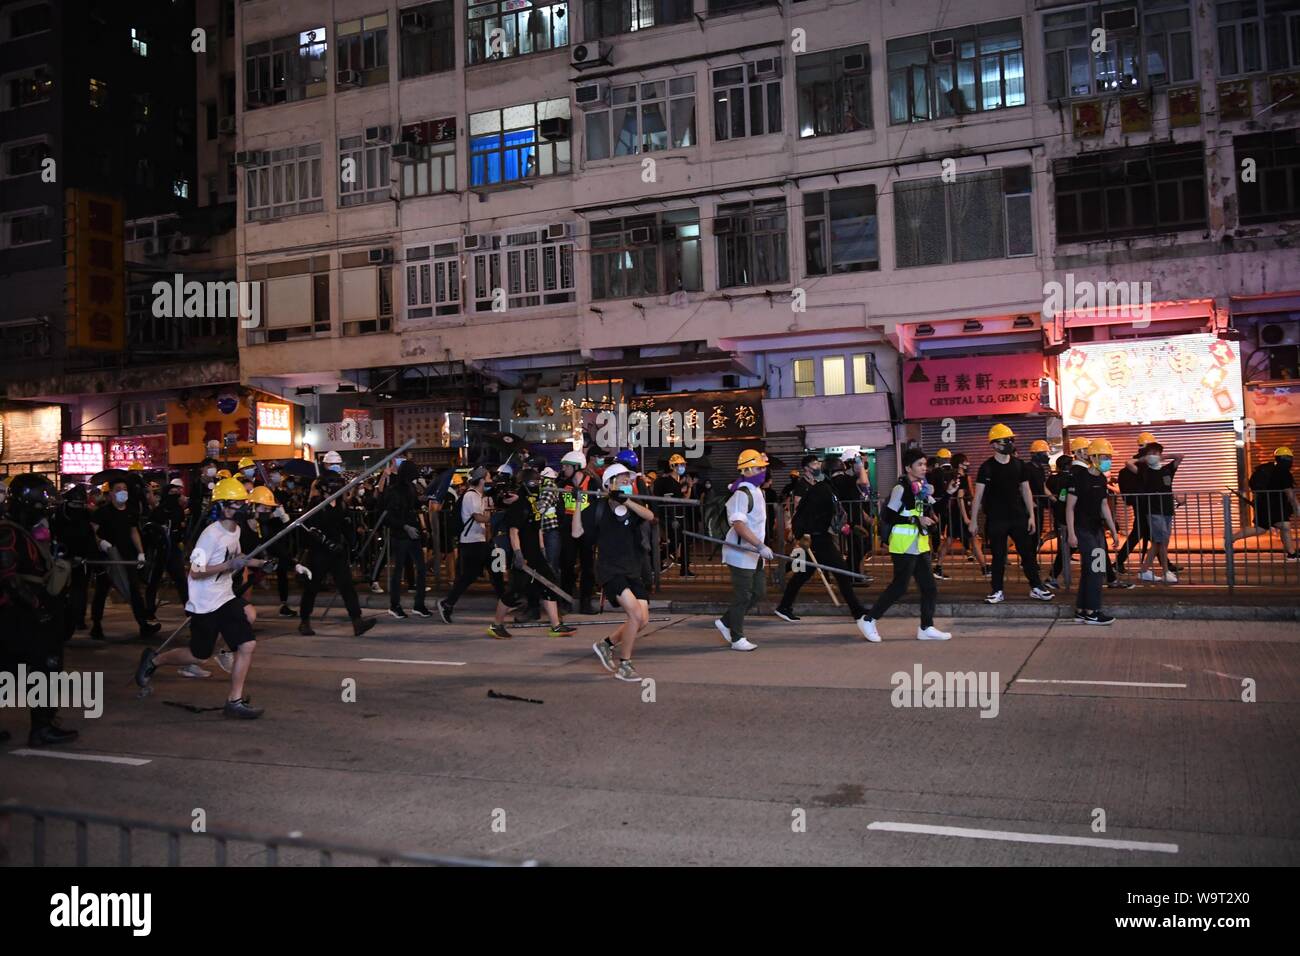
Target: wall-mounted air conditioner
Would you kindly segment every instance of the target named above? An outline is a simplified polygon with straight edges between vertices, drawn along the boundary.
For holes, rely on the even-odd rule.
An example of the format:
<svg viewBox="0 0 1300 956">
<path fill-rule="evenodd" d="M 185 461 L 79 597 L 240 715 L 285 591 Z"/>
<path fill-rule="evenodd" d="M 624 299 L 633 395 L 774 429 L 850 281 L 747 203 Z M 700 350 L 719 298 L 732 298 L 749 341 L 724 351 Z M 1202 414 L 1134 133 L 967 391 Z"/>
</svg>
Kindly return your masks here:
<svg viewBox="0 0 1300 956">
<path fill-rule="evenodd" d="M 389 248 L 384 248 L 373 248 L 368 250 L 368 262 L 373 265 L 391 264 L 393 261 L 393 251 Z"/>
<path fill-rule="evenodd" d="M 425 145 L 408 142 L 400 142 L 392 145 L 390 154 L 392 159 L 400 163 L 413 163 L 421 161 L 424 157 Z"/>
<path fill-rule="evenodd" d="M 756 80 L 780 77 L 782 73 L 782 60 L 778 57 L 771 57 L 756 60 L 748 64 L 748 74 L 750 80 Z"/>
<path fill-rule="evenodd" d="M 484 247 L 483 237 L 479 235 L 467 235 L 462 238 L 461 248 L 465 251 L 474 251 Z"/>
<path fill-rule="evenodd" d="M 955 42 L 953 38 L 945 38 L 931 41 L 931 58 L 935 60 L 941 60 L 950 59 L 955 56 Z"/>
<path fill-rule="evenodd" d="M 391 142 L 391 126 L 374 126 L 365 128 L 364 139 L 367 144 L 379 144 Z"/>
<path fill-rule="evenodd" d="M 546 226 L 546 236 L 547 240 L 557 240 L 567 238 L 570 234 L 570 228 L 568 223 L 553 223 Z"/>
<path fill-rule="evenodd" d="M 570 118 L 564 117 L 552 117 L 540 120 L 538 128 L 540 135 L 545 140 L 552 141 L 569 139 L 571 134 Z"/>
<path fill-rule="evenodd" d="M 338 70 L 337 77 L 337 82 L 339 86 L 360 86 L 362 82 L 361 72 L 350 69 Z"/>
<path fill-rule="evenodd" d="M 225 116 L 218 119 L 218 133 L 221 135 L 234 135 L 236 131 L 236 118 L 233 116 Z"/>
<path fill-rule="evenodd" d="M 714 235 L 719 235 L 731 233 L 734 227 L 733 217 L 729 216 L 719 216 L 714 219 L 713 224 L 713 231 Z"/>
<path fill-rule="evenodd" d="M 576 69 L 590 68 L 599 64 L 608 64 L 611 51 L 610 45 L 598 40 L 574 45 L 571 51 L 571 65 Z"/>
<path fill-rule="evenodd" d="M 605 106 L 608 102 L 609 92 L 609 83 L 603 79 L 595 82 L 581 85 L 576 87 L 574 97 L 576 105 L 581 109 L 588 110 Z"/>
<path fill-rule="evenodd" d="M 842 57 L 842 69 L 845 74 L 859 74 L 867 72 L 867 64 L 865 54 L 859 53 L 847 54 Z"/>
</svg>

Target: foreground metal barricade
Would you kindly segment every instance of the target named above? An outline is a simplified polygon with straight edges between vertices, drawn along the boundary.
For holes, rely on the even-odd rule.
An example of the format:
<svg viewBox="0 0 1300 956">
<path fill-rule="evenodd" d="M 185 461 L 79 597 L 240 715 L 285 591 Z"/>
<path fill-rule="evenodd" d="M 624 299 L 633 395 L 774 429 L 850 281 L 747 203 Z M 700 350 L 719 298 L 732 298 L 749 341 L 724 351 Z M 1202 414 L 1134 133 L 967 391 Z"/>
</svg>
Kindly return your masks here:
<svg viewBox="0 0 1300 956">
<path fill-rule="evenodd" d="M 536 867 L 537 861 L 514 862 L 441 856 L 417 851 L 393 851 L 313 839 L 297 835 L 269 835 L 219 829 L 196 833 L 189 827 L 137 820 L 89 812 L 35 807 L 11 801 L 0 805 L 0 861 L 12 866 L 33 865 L 117 866 L 250 865 L 250 861 L 232 860 L 232 850 L 245 848 L 265 866 L 333 866 L 337 861 L 381 866 Z M 14 834 L 14 820 L 30 820 L 30 864 L 17 856 L 23 848 Z M 182 848 L 202 847 L 202 857 L 193 856 L 182 863 Z M 114 859 L 92 859 L 97 854 L 108 855 L 115 846 Z M 147 846 L 141 837 L 146 834 L 155 838 Z M 62 859 L 70 849 L 71 860 Z"/>
</svg>

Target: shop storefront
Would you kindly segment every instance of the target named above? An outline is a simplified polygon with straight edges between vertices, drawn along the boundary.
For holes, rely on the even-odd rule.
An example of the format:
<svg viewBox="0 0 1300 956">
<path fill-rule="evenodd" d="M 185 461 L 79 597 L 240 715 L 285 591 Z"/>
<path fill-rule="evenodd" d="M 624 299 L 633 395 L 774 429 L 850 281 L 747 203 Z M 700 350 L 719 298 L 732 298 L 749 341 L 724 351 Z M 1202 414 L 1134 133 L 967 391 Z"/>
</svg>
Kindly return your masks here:
<svg viewBox="0 0 1300 956">
<path fill-rule="evenodd" d="M 163 469 L 168 466 L 168 439 L 166 433 L 126 435 L 111 438 L 108 443 L 106 467 L 128 470 L 137 465 L 144 470 Z"/>
<path fill-rule="evenodd" d="M 58 473 L 63 416 L 59 405 L 26 405 L 18 403 L 0 404 L 0 476 L 35 472 L 52 478 Z"/>
<path fill-rule="evenodd" d="M 300 457 L 303 443 L 303 409 L 296 404 L 278 396 L 256 389 L 224 386 L 167 403 L 168 463 L 173 466 L 197 464 L 210 457 L 223 461 L 234 461 L 246 455 L 262 461 Z"/>
<path fill-rule="evenodd" d="M 1056 385 L 1050 371 L 1050 363 L 1039 351 L 954 358 L 926 358 L 906 360 L 903 370 L 904 408 L 910 436 L 919 441 L 925 453 L 932 455 L 941 448 L 967 455 L 973 470 L 991 455 L 987 434 L 994 423 L 1006 424 L 1016 434 L 1018 454 L 1027 458 L 1031 443 L 1040 439 L 1057 448 L 1061 440 L 1061 423 L 1056 405 Z"/>
<path fill-rule="evenodd" d="M 1242 436 L 1249 470 L 1272 459 L 1274 450 L 1283 446 L 1294 448 L 1300 443 L 1300 292 L 1233 298 L 1230 303 L 1232 325 L 1239 340 L 1244 381 L 1245 419 Z"/>
<path fill-rule="evenodd" d="M 1190 333 L 1162 337 L 1077 344 L 1060 356 L 1061 396 L 1067 436 L 1104 437 L 1112 442 L 1118 456 L 1127 458 L 1137 452 L 1136 435 L 1143 431 L 1152 431 L 1168 453 L 1184 454 L 1177 487 L 1184 491 L 1218 491 L 1239 486 L 1238 438 L 1246 413 L 1243 396 L 1240 346 L 1210 333 Z"/>
<path fill-rule="evenodd" d="M 736 461 L 741 451 L 749 447 L 762 447 L 764 430 L 764 406 L 761 388 L 726 390 L 706 390 L 671 393 L 630 395 L 625 400 L 628 414 L 639 412 L 650 415 L 647 441 L 633 445 L 641 458 L 643 470 L 657 470 L 672 453 L 680 453 L 687 458 L 688 468 L 718 480 L 734 475 Z M 598 428 L 589 428 L 594 438 L 598 435 Z"/>
</svg>

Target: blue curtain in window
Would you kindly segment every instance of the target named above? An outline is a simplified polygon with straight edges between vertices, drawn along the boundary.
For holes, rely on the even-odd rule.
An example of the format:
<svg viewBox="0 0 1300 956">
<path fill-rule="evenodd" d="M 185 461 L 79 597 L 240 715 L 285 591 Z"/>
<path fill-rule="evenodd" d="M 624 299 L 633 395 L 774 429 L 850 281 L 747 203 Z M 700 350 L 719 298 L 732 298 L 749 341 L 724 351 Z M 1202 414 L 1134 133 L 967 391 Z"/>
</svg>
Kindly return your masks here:
<svg viewBox="0 0 1300 956">
<path fill-rule="evenodd" d="M 499 134 L 489 134 L 471 139 L 471 186 L 479 186 L 513 181 L 535 174 L 536 129 L 527 129 L 505 133 L 504 138 Z"/>
</svg>

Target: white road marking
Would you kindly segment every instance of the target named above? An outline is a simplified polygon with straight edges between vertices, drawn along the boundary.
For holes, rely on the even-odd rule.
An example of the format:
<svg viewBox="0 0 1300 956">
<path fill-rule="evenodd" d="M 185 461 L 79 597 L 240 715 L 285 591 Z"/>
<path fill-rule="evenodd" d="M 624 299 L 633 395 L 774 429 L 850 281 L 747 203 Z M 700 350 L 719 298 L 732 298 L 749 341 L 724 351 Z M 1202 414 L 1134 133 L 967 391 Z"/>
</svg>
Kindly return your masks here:
<svg viewBox="0 0 1300 956">
<path fill-rule="evenodd" d="M 370 658 L 364 658 L 359 661 L 361 662 L 392 663 L 421 664 L 448 666 L 466 666 L 466 662 L 455 662 L 432 660 L 394 659 Z"/>
<path fill-rule="evenodd" d="M 18 749 L 8 752 L 14 756 L 33 756 L 85 761 L 122 764 L 132 766 L 140 766 L 152 763 L 150 759 L 135 758 L 107 755 L 78 753 L 31 749 Z"/>
<path fill-rule="evenodd" d="M 1031 833 L 929 825 L 882 821 L 875 821 L 868 825 L 868 830 L 876 830 L 962 837 L 1000 841 L 1084 846 L 1135 851 L 1179 853 L 1178 844 L 1090 837 L 1079 837 Z"/>
<path fill-rule="evenodd" d="M 1101 686 L 1115 686 L 1153 688 L 1186 688 L 1188 684 L 1182 683 L 1135 682 L 1119 681 L 1089 680 L 1039 679 L 1031 679 L 1017 678 L 1014 683 L 1055 684 Z"/>
</svg>

